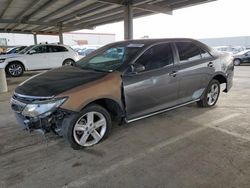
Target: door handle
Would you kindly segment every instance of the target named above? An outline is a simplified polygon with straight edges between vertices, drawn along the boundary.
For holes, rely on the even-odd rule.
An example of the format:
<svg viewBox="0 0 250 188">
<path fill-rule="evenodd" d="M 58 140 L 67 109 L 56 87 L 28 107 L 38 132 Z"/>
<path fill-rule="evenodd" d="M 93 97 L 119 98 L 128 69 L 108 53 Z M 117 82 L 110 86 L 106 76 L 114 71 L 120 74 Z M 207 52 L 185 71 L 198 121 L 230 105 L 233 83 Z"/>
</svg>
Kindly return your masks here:
<svg viewBox="0 0 250 188">
<path fill-rule="evenodd" d="M 177 71 L 173 71 L 169 73 L 169 76 L 176 77 L 177 73 Z"/>
<path fill-rule="evenodd" d="M 209 62 L 207 66 L 209 67 L 213 67 L 213 62 Z"/>
</svg>

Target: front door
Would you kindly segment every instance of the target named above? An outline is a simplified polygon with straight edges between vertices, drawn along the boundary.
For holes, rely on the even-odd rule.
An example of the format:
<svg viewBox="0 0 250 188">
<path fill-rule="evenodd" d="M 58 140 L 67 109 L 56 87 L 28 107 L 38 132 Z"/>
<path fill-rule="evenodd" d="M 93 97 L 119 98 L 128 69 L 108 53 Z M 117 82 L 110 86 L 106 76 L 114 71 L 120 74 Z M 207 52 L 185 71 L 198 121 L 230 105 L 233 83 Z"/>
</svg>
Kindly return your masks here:
<svg viewBox="0 0 250 188">
<path fill-rule="evenodd" d="M 48 68 L 47 67 L 46 63 L 47 64 L 49 63 L 47 57 L 47 46 L 45 45 L 39 45 L 30 50 L 26 55 L 25 59 L 26 61 L 26 65 L 28 70 L 35 70 L 44 69 Z"/>
<path fill-rule="evenodd" d="M 177 104 L 178 84 L 178 79 L 175 73 L 177 71 L 177 67 L 174 63 L 174 59 L 172 47 L 171 43 L 163 43 L 152 46 L 142 55 L 138 58 L 134 65 L 143 65 L 145 68 L 145 70 L 137 73 L 130 73 L 126 74 L 122 77 L 125 97 L 126 111 L 128 121 L 129 120 L 145 115 L 173 106 Z"/>
</svg>

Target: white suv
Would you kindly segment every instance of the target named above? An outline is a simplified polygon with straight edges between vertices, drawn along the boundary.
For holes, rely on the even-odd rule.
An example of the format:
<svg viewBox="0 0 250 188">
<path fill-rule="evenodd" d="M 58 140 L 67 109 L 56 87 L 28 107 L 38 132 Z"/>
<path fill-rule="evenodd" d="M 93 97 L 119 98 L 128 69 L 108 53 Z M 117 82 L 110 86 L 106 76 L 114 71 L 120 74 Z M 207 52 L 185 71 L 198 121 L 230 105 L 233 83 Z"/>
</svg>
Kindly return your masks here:
<svg viewBox="0 0 250 188">
<path fill-rule="evenodd" d="M 40 45 L 35 45 L 29 46 L 24 49 L 17 54 L 5 55 L 0 55 L 0 69 L 5 69 L 6 73 L 11 76 L 16 77 L 21 76 L 25 70 L 36 70 L 49 69 L 59 67 L 63 65 L 70 65 L 79 60 L 81 58 L 80 57 L 74 50 L 69 47 L 64 45 L 50 44 L 38 44 Z"/>
</svg>

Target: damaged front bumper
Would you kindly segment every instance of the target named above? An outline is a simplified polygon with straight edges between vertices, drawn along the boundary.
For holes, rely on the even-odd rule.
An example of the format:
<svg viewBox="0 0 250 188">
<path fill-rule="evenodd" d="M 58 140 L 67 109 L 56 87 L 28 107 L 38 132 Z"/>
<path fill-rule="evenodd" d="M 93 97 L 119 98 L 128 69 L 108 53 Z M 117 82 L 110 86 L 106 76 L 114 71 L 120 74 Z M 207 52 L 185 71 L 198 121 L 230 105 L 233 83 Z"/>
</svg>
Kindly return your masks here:
<svg viewBox="0 0 250 188">
<path fill-rule="evenodd" d="M 29 97 L 20 97 L 19 95 L 15 94 L 14 94 L 11 100 L 11 107 L 15 114 L 17 121 L 21 126 L 22 128 L 31 132 L 32 131 L 38 131 L 42 133 L 54 132 L 55 134 L 62 135 L 61 132 L 61 127 L 63 119 L 66 115 L 70 114 L 71 112 L 61 109 L 59 106 L 55 105 L 50 105 L 57 100 L 61 100 L 59 99 L 49 99 L 51 100 L 46 99 L 46 100 L 35 98 L 35 99 L 28 96 Z M 36 112 L 41 112 L 42 108 L 47 105 L 53 106 L 48 110 L 43 112 L 45 113 L 38 113 Z"/>
<path fill-rule="evenodd" d="M 23 129 L 29 131 L 29 132 L 36 131 L 37 131 L 44 134 L 47 133 L 52 132 L 56 134 L 62 136 L 61 129 L 63 118 L 69 113 L 59 109 L 52 114 L 48 116 L 42 118 L 38 117 L 34 118 L 28 117 L 26 117 L 19 113 L 15 112 L 15 116 L 18 123 Z"/>
</svg>

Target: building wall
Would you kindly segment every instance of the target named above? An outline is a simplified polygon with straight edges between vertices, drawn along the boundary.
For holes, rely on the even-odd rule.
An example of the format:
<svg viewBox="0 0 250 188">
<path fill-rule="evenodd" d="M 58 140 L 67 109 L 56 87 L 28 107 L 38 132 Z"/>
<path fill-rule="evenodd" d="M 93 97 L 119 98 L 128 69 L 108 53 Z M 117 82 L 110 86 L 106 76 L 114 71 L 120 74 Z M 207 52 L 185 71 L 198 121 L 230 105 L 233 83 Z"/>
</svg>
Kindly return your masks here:
<svg viewBox="0 0 250 188">
<path fill-rule="evenodd" d="M 64 44 L 72 46 L 73 45 L 77 45 L 77 41 L 82 41 L 86 40 L 90 45 L 104 45 L 115 41 L 115 34 L 111 34 L 97 33 L 98 34 L 92 33 L 76 33 L 71 32 L 73 33 L 67 33 L 63 34 L 64 42 Z M 8 46 L 27 45 L 32 45 L 34 44 L 34 40 L 33 35 L 29 34 L 18 34 L 4 33 L 0 33 L 0 39 L 6 39 L 7 43 Z M 55 35 L 37 35 L 37 37 L 38 43 L 43 42 L 54 43 L 59 42 L 59 37 Z"/>
<path fill-rule="evenodd" d="M 212 47 L 219 46 L 243 46 L 247 48 L 250 48 L 250 36 L 242 36 L 240 37 L 233 37 L 217 38 L 200 39 L 198 39 L 202 42 L 210 46 L 214 46 Z"/>
</svg>

